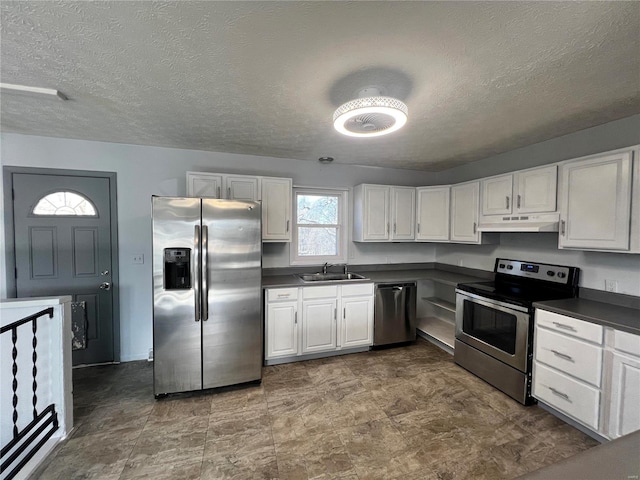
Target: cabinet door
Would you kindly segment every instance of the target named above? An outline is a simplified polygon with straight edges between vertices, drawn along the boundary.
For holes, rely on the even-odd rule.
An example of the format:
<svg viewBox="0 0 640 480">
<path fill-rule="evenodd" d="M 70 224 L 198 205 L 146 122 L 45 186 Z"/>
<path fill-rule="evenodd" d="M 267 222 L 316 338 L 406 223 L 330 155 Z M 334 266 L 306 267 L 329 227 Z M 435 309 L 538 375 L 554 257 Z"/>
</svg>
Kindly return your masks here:
<svg viewBox="0 0 640 480">
<path fill-rule="evenodd" d="M 262 177 L 262 237 L 264 241 L 282 241 L 286 242 L 291 241 L 292 179 L 284 178 L 272 178 Z"/>
<path fill-rule="evenodd" d="M 613 352 L 612 365 L 611 394 L 611 402 L 609 424 L 609 436 L 613 439 L 635 431 L 640 429 L 640 359 L 629 357 Z"/>
<path fill-rule="evenodd" d="M 186 176 L 187 184 L 187 197 L 199 197 L 222 198 L 222 175 L 193 172 L 187 172 Z"/>
<path fill-rule="evenodd" d="M 519 213 L 530 213 L 555 212 L 557 208 L 556 202 L 557 196 L 557 165 L 518 173 L 516 182 L 514 195 L 515 205 L 515 211 Z"/>
<path fill-rule="evenodd" d="M 416 226 L 417 230 L 416 235 L 416 240 L 441 241 L 445 241 L 449 239 L 450 208 L 450 187 L 426 187 L 417 189 L 417 215 Z"/>
<path fill-rule="evenodd" d="M 364 185 L 363 190 L 363 214 L 364 240 L 375 241 L 385 241 L 389 240 L 389 232 L 390 222 L 389 218 L 390 196 L 390 189 L 388 186 L 374 185 Z"/>
<path fill-rule="evenodd" d="M 348 297 L 342 299 L 342 312 L 341 345 L 342 348 L 371 345 L 373 341 L 373 297 L 368 296 L 366 297 Z"/>
<path fill-rule="evenodd" d="M 392 197 L 391 204 L 391 240 L 413 240 L 415 236 L 415 188 L 407 187 L 391 187 L 391 193 Z"/>
<path fill-rule="evenodd" d="M 480 235 L 477 230 L 478 214 L 479 182 L 473 182 L 469 183 L 451 186 L 451 240 L 455 242 L 472 243 L 479 243 Z"/>
<path fill-rule="evenodd" d="M 630 215 L 632 168 L 631 151 L 567 163 L 560 166 L 561 184 L 561 202 L 559 247 L 628 251 L 630 243 Z"/>
<path fill-rule="evenodd" d="M 225 191 L 224 198 L 231 199 L 249 201 L 255 201 L 260 199 L 259 194 L 259 178 L 255 177 L 241 176 L 225 176 Z"/>
<path fill-rule="evenodd" d="M 303 326 L 302 333 L 303 337 L 302 346 L 302 353 L 309 353 L 335 350 L 337 345 L 336 338 L 337 302 L 336 297 L 328 299 L 323 299 L 304 301 L 302 318 Z"/>
<path fill-rule="evenodd" d="M 298 328 L 297 301 L 295 302 L 287 302 L 269 303 L 267 306 L 266 329 L 266 358 L 270 358 L 286 356 L 295 356 L 298 352 Z"/>
<path fill-rule="evenodd" d="M 513 175 L 506 175 L 487 179 L 481 181 L 482 199 L 482 215 L 509 214 L 512 212 L 512 201 Z"/>
</svg>

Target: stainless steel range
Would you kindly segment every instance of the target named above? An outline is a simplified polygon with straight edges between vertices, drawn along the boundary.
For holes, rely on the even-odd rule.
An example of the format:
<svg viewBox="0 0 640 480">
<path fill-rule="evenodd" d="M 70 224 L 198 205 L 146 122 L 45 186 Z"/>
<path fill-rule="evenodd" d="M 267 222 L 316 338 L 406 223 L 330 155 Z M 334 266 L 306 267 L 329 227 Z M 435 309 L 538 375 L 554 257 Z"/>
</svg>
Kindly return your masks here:
<svg viewBox="0 0 640 480">
<path fill-rule="evenodd" d="M 526 406 L 535 402 L 531 394 L 531 367 L 533 351 L 533 303 L 537 301 L 576 297 L 578 292 L 579 268 L 505 259 L 495 259 L 495 281 L 459 285 L 456 291 L 456 335 L 454 357 L 455 362 Z"/>
</svg>

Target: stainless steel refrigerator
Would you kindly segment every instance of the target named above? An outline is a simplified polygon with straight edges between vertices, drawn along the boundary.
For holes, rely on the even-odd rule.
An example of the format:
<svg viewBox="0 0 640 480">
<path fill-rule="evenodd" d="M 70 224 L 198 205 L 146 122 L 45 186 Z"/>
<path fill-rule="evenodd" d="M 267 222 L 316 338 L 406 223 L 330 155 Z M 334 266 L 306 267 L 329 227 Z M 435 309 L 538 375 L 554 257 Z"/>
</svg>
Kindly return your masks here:
<svg viewBox="0 0 640 480">
<path fill-rule="evenodd" d="M 196 198 L 154 197 L 152 202 L 153 246 L 153 315 L 154 393 L 156 398 L 171 393 L 199 390 L 261 380 L 263 334 L 261 288 L 261 205 L 257 202 Z"/>
</svg>

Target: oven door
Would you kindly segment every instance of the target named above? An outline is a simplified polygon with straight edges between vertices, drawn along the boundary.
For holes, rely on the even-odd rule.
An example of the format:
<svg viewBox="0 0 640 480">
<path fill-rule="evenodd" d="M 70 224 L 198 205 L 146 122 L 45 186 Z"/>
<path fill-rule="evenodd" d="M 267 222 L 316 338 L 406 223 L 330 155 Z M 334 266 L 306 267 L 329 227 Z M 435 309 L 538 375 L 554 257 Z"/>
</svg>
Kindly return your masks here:
<svg viewBox="0 0 640 480">
<path fill-rule="evenodd" d="M 530 317 L 528 308 L 489 299 L 466 292 L 457 291 L 456 300 L 456 338 L 461 341 L 523 372 L 527 371 L 527 359 L 530 330 Z"/>
</svg>

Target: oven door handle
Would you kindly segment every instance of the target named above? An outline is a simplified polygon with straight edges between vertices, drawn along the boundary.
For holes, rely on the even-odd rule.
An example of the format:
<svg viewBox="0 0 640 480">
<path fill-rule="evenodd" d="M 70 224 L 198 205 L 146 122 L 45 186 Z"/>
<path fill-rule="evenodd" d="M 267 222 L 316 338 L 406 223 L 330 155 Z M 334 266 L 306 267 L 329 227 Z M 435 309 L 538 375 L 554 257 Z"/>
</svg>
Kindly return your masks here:
<svg viewBox="0 0 640 480">
<path fill-rule="evenodd" d="M 528 314 L 530 310 L 526 307 L 521 306 L 499 301 L 457 289 L 456 290 L 457 294 L 467 298 L 475 303 L 492 308 L 508 312 L 509 311 L 515 311 L 524 313 Z"/>
</svg>

